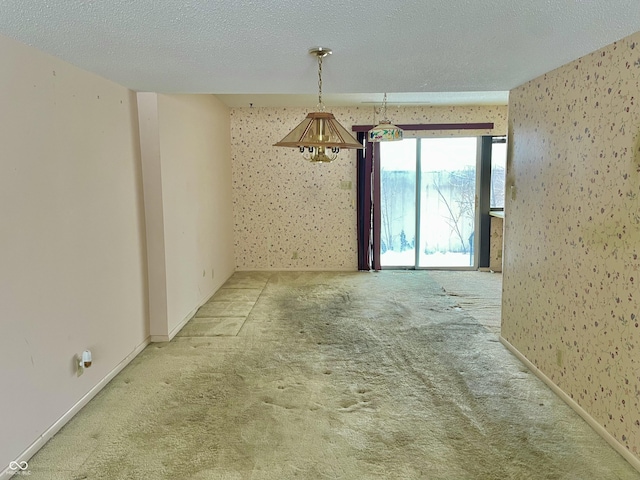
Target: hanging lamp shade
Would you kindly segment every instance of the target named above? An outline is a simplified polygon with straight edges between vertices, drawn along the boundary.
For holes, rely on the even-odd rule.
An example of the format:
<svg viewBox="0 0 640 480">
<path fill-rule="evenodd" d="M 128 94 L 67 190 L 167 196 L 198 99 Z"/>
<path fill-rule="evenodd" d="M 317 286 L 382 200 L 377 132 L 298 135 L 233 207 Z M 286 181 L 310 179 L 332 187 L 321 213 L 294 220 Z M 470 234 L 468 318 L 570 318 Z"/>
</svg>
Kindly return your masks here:
<svg viewBox="0 0 640 480">
<path fill-rule="evenodd" d="M 368 141 L 373 142 L 398 141 L 403 139 L 403 130 L 390 122 L 386 117 L 387 103 L 387 93 L 384 94 L 382 109 L 382 115 L 384 119 L 377 125 L 368 132 Z"/>
<path fill-rule="evenodd" d="M 324 111 L 324 106 L 322 102 L 322 58 L 332 53 L 330 49 L 323 47 L 310 49 L 309 53 L 317 56 L 318 60 L 319 92 L 319 106 L 322 111 L 310 112 L 305 119 L 280 141 L 274 144 L 274 146 L 298 148 L 306 160 L 316 163 L 327 163 L 336 159 L 340 149 L 354 149 L 363 148 L 363 145 L 359 142 L 337 121 L 332 113 Z"/>
<path fill-rule="evenodd" d="M 383 120 L 382 122 L 373 128 L 368 132 L 368 140 L 371 142 L 397 141 L 403 139 L 403 130 L 395 125 L 391 124 L 389 120 Z"/>
<path fill-rule="evenodd" d="M 274 146 L 306 148 L 323 148 L 327 150 L 362 148 L 362 146 L 335 118 L 333 114 L 329 112 L 310 112 L 303 121 L 279 142 Z"/>
</svg>

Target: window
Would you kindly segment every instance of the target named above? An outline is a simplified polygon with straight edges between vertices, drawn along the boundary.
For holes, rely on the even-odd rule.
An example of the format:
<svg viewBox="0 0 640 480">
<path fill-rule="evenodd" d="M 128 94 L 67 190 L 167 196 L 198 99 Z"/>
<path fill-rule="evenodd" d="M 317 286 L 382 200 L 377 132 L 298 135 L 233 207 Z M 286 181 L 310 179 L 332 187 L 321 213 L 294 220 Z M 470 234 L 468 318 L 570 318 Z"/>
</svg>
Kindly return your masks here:
<svg viewBox="0 0 640 480">
<path fill-rule="evenodd" d="M 491 167 L 491 181 L 490 208 L 496 210 L 503 210 L 505 202 L 506 165 L 507 153 L 506 137 L 494 137 L 492 144 Z"/>
</svg>

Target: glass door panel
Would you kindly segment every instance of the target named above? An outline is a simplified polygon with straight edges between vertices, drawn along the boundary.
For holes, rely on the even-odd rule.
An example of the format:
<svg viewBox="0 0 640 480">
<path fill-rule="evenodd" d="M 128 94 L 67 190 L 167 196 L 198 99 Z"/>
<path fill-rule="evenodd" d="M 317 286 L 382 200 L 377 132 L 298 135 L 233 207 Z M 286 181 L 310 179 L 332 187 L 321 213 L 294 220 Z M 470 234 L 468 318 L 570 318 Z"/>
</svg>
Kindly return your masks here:
<svg viewBox="0 0 640 480">
<path fill-rule="evenodd" d="M 492 142 L 491 167 L 491 183 L 490 204 L 490 208 L 504 209 L 505 194 L 506 172 L 507 144 L 506 145 L 506 139 L 502 142 Z"/>
<path fill-rule="evenodd" d="M 420 175 L 418 181 L 420 186 L 419 211 L 419 234 L 418 267 L 471 267 L 475 265 L 474 252 L 477 137 L 453 138 L 420 138 L 418 162 L 420 166 Z"/>
<path fill-rule="evenodd" d="M 380 259 L 382 267 L 415 267 L 416 259 L 415 247 L 416 237 L 416 157 L 417 139 L 405 139 L 401 141 L 380 143 L 380 204 L 381 212 Z"/>
</svg>

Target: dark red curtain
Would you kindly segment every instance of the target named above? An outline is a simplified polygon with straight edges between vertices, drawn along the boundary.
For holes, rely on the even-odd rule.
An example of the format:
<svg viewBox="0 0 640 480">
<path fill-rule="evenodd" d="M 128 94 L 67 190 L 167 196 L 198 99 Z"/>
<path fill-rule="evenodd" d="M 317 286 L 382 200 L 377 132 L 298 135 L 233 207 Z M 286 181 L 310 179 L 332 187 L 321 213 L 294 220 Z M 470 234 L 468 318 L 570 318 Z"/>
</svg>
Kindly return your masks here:
<svg viewBox="0 0 640 480">
<path fill-rule="evenodd" d="M 364 150 L 358 150 L 357 173 L 357 196 L 358 270 L 380 270 L 380 208 L 373 208 L 380 203 L 380 182 L 379 178 L 380 166 L 379 157 L 380 147 L 379 143 L 366 142 Z M 365 142 L 366 132 L 358 132 L 358 140 Z"/>
</svg>

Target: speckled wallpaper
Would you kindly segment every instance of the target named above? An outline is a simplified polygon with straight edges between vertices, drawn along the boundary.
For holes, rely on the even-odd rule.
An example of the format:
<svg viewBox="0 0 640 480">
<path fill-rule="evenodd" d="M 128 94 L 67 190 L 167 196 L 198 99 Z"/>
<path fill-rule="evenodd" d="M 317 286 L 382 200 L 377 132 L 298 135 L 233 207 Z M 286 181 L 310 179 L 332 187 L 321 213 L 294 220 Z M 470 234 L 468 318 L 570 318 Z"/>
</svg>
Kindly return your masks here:
<svg viewBox="0 0 640 480">
<path fill-rule="evenodd" d="M 504 263 L 502 335 L 636 457 L 640 452 L 640 293 L 637 288 L 640 283 L 640 117 L 637 100 L 640 95 L 640 32 L 540 77 L 512 91 L 510 95 L 509 117 L 511 154 L 508 165 Z"/>
<path fill-rule="evenodd" d="M 504 222 L 503 218 L 497 217 L 491 217 L 490 228 L 490 257 L 489 268 L 495 272 L 502 272 L 502 267 L 503 239 Z"/>
<path fill-rule="evenodd" d="M 236 266 L 238 270 L 357 270 L 356 201 L 356 154 L 354 150 L 342 151 L 336 161 L 329 164 L 314 165 L 304 161 L 296 150 L 273 146 L 301 121 L 312 108 L 236 108 L 231 110 L 231 135 Z M 507 106 L 479 106 L 475 107 L 389 107 L 388 114 L 393 122 L 403 124 L 426 123 L 465 123 L 494 122 L 493 131 L 464 131 L 438 132 L 433 135 L 505 135 L 507 127 Z M 374 123 L 373 107 L 327 107 L 348 130 L 353 125 Z"/>
</svg>

